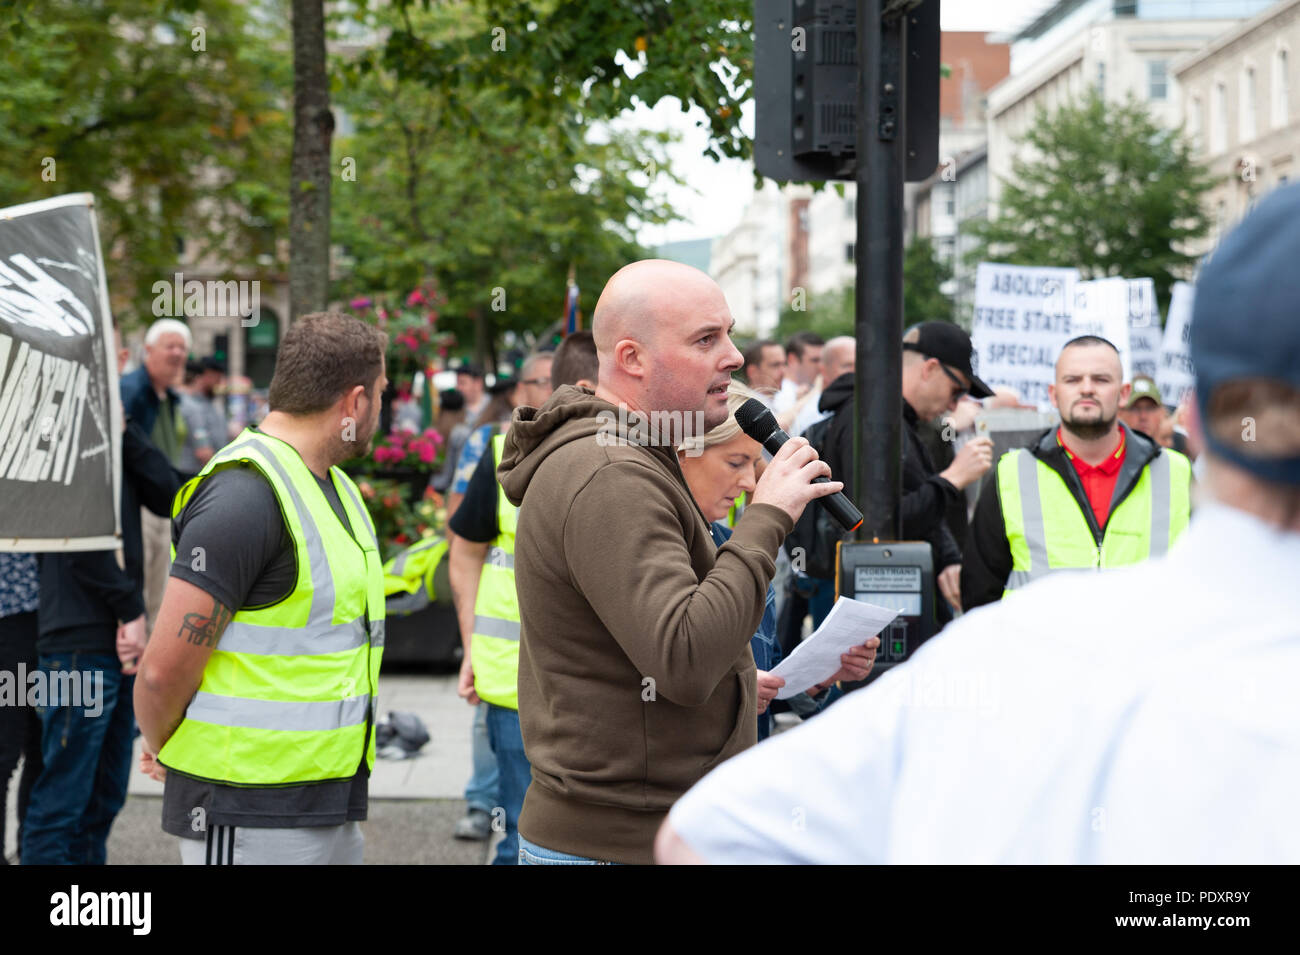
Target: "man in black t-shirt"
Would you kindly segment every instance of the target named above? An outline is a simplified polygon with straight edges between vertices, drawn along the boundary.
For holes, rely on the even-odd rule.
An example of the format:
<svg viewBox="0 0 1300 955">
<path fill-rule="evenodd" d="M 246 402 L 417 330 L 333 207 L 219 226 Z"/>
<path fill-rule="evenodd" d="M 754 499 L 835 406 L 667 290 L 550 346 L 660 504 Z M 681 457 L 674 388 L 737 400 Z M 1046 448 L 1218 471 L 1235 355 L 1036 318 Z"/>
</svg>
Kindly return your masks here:
<svg viewBox="0 0 1300 955">
<path fill-rule="evenodd" d="M 277 492 L 261 469 L 230 461 L 200 477 L 172 523 L 177 556 L 136 685 L 136 714 L 145 743 L 141 770 L 164 782 L 163 829 L 181 838 L 182 862 L 195 864 L 361 863 L 363 842 L 359 826 L 367 812 L 367 755 L 373 743 L 373 656 L 382 644 L 382 580 L 373 533 L 354 484 L 330 469 L 368 449 L 379 422 L 383 389 L 385 335 L 355 319 L 331 312 L 302 317 L 282 340 L 269 396 L 271 409 L 259 429 L 249 429 L 240 440 L 257 447 L 241 452 L 280 472 L 286 488 Z M 256 613 L 274 608 L 291 596 L 312 603 L 305 624 L 266 624 Z M 216 649 L 223 651 L 212 692 L 198 693 Z M 304 506 L 314 480 L 325 505 Z M 365 613 L 351 625 L 332 622 L 337 613 Z M 365 658 L 365 685 L 357 685 L 356 660 Z M 222 753 L 196 741 L 222 739 Z M 209 773 L 183 772 L 195 765 L 212 768 Z M 299 552 L 307 555 L 311 566 L 299 567 Z M 327 589 L 334 604 L 316 600 Z M 286 733 L 303 740 L 286 747 Z"/>
</svg>

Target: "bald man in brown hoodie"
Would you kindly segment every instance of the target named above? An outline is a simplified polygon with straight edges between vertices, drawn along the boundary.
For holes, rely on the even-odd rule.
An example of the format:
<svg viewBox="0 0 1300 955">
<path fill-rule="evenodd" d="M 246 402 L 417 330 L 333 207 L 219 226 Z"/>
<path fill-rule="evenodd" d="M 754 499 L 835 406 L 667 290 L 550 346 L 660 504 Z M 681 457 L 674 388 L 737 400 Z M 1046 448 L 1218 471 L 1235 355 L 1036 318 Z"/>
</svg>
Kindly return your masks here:
<svg viewBox="0 0 1300 955">
<path fill-rule="evenodd" d="M 519 822 L 522 862 L 585 861 L 651 863 L 654 834 L 672 803 L 711 768 L 756 742 L 756 669 L 748 644 L 761 618 L 778 548 L 809 501 L 841 489 L 840 482 L 813 485 L 812 478 L 831 473 L 802 438 L 791 440 L 769 464 L 730 540 L 718 549 L 682 475 L 674 446 L 685 432 L 707 430 L 727 420 L 726 387 L 743 360 L 728 337 L 734 321 L 719 287 L 700 271 L 677 263 L 649 259 L 624 267 L 608 281 L 594 312 L 593 329 L 600 365 L 596 391 L 563 386 L 540 409 L 520 408 L 508 433 L 499 475 L 508 500 L 520 507 L 514 566 L 520 609 L 519 713 L 532 778 Z"/>
</svg>

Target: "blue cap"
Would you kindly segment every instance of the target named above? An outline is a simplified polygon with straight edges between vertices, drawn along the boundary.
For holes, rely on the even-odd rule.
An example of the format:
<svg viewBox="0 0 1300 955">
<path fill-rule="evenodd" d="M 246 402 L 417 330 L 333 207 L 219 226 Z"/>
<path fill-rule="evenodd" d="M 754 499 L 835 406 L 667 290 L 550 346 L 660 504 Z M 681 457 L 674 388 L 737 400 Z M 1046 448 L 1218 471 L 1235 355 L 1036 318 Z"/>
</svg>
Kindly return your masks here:
<svg viewBox="0 0 1300 955">
<path fill-rule="evenodd" d="M 1210 397 L 1218 386 L 1239 379 L 1275 379 L 1300 390 L 1300 185 L 1291 185 L 1272 192 L 1223 240 L 1201 270 L 1196 283 L 1189 342 L 1191 357 L 1196 376 L 1196 396 L 1203 423 Z M 1206 442 L 1215 453 L 1261 479 L 1300 486 L 1300 457 L 1268 458 L 1246 453 L 1243 442 L 1217 440 L 1206 428 Z"/>
</svg>

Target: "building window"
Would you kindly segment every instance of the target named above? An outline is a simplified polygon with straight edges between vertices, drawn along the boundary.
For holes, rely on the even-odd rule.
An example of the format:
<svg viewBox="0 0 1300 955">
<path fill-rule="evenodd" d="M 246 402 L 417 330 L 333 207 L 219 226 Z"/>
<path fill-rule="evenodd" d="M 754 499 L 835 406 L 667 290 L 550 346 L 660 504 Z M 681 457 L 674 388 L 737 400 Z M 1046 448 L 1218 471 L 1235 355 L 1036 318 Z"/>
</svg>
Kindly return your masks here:
<svg viewBox="0 0 1300 955">
<path fill-rule="evenodd" d="M 1247 67 L 1242 71 L 1239 95 L 1239 142 L 1243 144 L 1253 141 L 1256 136 L 1256 118 L 1255 71 L 1253 67 Z"/>
<path fill-rule="evenodd" d="M 1226 87 L 1224 83 L 1219 82 L 1214 85 L 1211 103 L 1210 130 L 1210 154 L 1221 154 L 1226 148 L 1227 121 L 1226 104 Z"/>
<path fill-rule="evenodd" d="M 854 255 L 855 247 L 854 243 L 847 243 L 845 246 L 845 262 L 850 263 L 854 263 Z"/>
<path fill-rule="evenodd" d="M 855 218 L 855 198 L 845 198 L 845 217 L 851 221 Z"/>
<path fill-rule="evenodd" d="M 1151 60 L 1147 62 L 1148 71 L 1148 98 L 1153 101 L 1166 101 L 1168 94 L 1167 61 L 1163 60 Z"/>
<path fill-rule="evenodd" d="M 1289 61 L 1288 50 L 1281 49 L 1276 52 L 1273 65 L 1272 100 L 1272 126 L 1276 128 L 1287 124 L 1289 111 Z"/>
<path fill-rule="evenodd" d="M 1204 145 L 1202 141 L 1202 104 L 1199 96 L 1192 96 L 1189 101 L 1186 125 L 1187 132 L 1194 148 L 1199 151 Z"/>
<path fill-rule="evenodd" d="M 946 216 L 951 216 L 955 215 L 955 206 L 956 200 L 955 193 L 955 189 L 950 186 L 944 192 L 943 210 Z"/>
<path fill-rule="evenodd" d="M 1096 91 L 1099 97 L 1105 98 L 1106 71 L 1106 65 L 1104 61 L 1097 62 L 1096 85 Z"/>
</svg>

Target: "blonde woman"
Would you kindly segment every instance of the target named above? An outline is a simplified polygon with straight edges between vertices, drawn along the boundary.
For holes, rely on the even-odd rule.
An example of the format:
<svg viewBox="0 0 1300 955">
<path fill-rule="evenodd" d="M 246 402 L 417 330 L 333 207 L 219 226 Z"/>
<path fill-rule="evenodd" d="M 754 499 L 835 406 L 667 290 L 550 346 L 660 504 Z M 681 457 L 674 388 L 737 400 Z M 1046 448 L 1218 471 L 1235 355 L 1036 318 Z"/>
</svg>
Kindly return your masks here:
<svg viewBox="0 0 1300 955">
<path fill-rule="evenodd" d="M 701 437 L 687 439 L 678 452 L 680 466 L 693 497 L 710 526 L 716 545 L 721 546 L 732 534 L 725 521 L 733 506 L 743 494 L 753 492 L 763 465 L 763 448 L 741 430 L 735 419 L 735 412 L 747 399 L 761 396 L 734 380 L 728 390 L 728 419 Z M 758 740 L 763 740 L 770 732 L 772 718 L 769 705 L 785 682 L 769 672 L 780 660 L 780 649 L 775 636 L 774 590 L 769 585 L 764 612 L 758 630 L 751 639 L 751 647 L 758 670 Z M 804 718 L 817 712 L 841 694 L 836 682 L 863 680 L 870 671 L 879 641 L 875 636 L 841 656 L 842 669 L 822 683 L 787 700 L 792 710 Z"/>
</svg>

